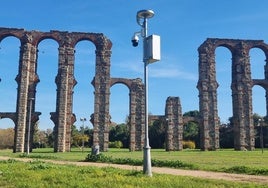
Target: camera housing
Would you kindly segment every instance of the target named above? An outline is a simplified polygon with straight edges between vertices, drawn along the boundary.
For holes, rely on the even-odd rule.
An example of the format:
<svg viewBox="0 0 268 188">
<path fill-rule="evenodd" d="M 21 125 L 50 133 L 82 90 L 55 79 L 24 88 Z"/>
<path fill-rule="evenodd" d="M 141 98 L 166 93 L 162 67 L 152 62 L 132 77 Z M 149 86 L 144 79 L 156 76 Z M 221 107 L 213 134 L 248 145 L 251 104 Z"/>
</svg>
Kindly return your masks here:
<svg viewBox="0 0 268 188">
<path fill-rule="evenodd" d="M 139 42 L 139 36 L 138 38 L 137 34 L 134 34 L 134 35 L 131 40 L 133 47 L 137 47 Z"/>
</svg>

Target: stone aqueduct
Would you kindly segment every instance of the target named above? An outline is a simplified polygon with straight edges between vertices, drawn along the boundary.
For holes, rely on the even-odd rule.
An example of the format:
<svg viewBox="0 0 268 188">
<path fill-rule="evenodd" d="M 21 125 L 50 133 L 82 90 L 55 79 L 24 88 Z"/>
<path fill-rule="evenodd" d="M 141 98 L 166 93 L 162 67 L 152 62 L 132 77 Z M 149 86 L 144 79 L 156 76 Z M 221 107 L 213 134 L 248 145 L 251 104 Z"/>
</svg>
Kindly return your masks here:
<svg viewBox="0 0 268 188">
<path fill-rule="evenodd" d="M 261 40 L 244 40 L 222 39 L 208 39 L 198 48 L 199 54 L 199 80 L 197 86 L 199 93 L 199 103 L 200 117 L 199 122 L 201 126 L 201 132 L 200 130 L 201 137 L 200 141 L 201 149 L 206 150 L 214 150 L 219 148 L 219 120 L 217 106 L 217 89 L 219 85 L 216 80 L 215 59 L 215 51 L 217 47 L 222 46 L 228 48 L 232 55 L 232 81 L 231 85 L 232 95 L 233 116 L 234 128 L 234 138 L 235 136 L 234 144 L 235 150 L 253 150 L 255 147 L 254 128 L 252 106 L 252 89 L 254 85 L 258 85 L 264 88 L 266 92 L 266 113 L 268 110 L 268 66 L 267 62 L 268 52 L 268 45 Z M 264 67 L 264 79 L 252 79 L 251 74 L 250 58 L 249 53 L 251 48 L 258 48 L 262 50 L 266 57 L 266 64 Z"/>
<path fill-rule="evenodd" d="M 144 86 L 141 79 L 110 78 L 110 68 L 111 64 L 110 60 L 112 43 L 107 37 L 100 33 L 65 32 L 57 31 L 44 32 L 34 31 L 27 31 L 23 29 L 7 28 L 0 28 L 0 41 L 7 37 L 12 36 L 18 38 L 21 44 L 19 62 L 19 70 L 16 79 L 18 86 L 16 112 L 0 112 L 0 118 L 11 118 L 15 125 L 15 135 L 14 152 L 25 152 L 28 134 L 27 122 L 31 113 L 31 130 L 33 133 L 33 126 L 39 119 L 41 113 L 35 111 L 35 101 L 33 101 L 32 108 L 30 108 L 30 98 L 35 98 L 36 92 L 36 87 L 39 81 L 37 72 L 38 52 L 38 44 L 45 39 L 54 39 L 58 44 L 58 71 L 55 81 L 57 88 L 56 111 L 51 113 L 51 120 L 55 123 L 54 131 L 55 135 L 54 152 L 61 152 L 70 151 L 71 140 L 71 126 L 76 120 L 75 115 L 72 111 L 72 98 L 73 92 L 76 82 L 74 75 L 74 67 L 75 45 L 82 40 L 87 40 L 92 42 L 95 46 L 96 62 L 95 75 L 92 81 L 95 96 L 94 101 L 94 112 L 91 116 L 91 121 L 94 127 L 93 136 L 93 146 L 99 145 L 101 151 L 107 151 L 108 147 L 110 118 L 109 110 L 110 98 L 110 88 L 115 84 L 120 83 L 126 85 L 129 89 L 130 103 L 129 112 L 130 142 L 129 151 L 141 150 L 144 142 L 144 130 L 145 124 L 144 119 Z M 215 49 L 219 46 L 227 47 L 232 52 L 232 82 L 231 86 L 233 101 L 233 116 L 235 123 L 235 150 L 242 150 L 246 149 L 250 150 L 254 149 L 254 132 L 252 112 L 252 87 L 255 85 L 261 85 L 266 91 L 266 102 L 268 102 L 268 65 L 265 66 L 265 79 L 261 80 L 252 79 L 250 70 L 249 49 L 256 47 L 262 49 L 267 57 L 268 53 L 268 47 L 263 41 L 255 40 L 208 39 L 199 47 L 199 79 L 197 87 L 199 91 L 199 104 L 200 116 L 198 120 L 200 127 L 200 145 L 202 150 L 215 150 L 219 148 L 219 120 L 217 108 L 217 90 L 218 84 L 216 80 L 215 61 Z M 168 97 L 166 101 L 165 115 L 161 116 L 152 116 L 151 119 L 156 118 L 161 118 L 166 124 L 166 151 L 182 150 L 182 142 L 183 124 L 186 119 L 183 119 L 180 101 L 179 97 Z M 30 139 L 30 143 L 34 140 L 31 132 Z"/>
</svg>

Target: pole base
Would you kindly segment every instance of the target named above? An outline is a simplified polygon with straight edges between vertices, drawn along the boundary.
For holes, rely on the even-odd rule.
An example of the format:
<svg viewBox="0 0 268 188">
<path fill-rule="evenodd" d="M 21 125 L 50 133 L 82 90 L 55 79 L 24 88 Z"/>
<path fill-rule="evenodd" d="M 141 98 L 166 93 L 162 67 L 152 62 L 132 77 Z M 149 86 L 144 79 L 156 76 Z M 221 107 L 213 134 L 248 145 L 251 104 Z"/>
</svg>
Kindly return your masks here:
<svg viewBox="0 0 268 188">
<path fill-rule="evenodd" d="M 151 177 L 152 177 L 152 173 L 151 162 L 151 158 L 150 149 L 152 148 L 148 147 L 144 147 L 144 151 L 143 166 L 143 173 L 148 176 Z"/>
</svg>

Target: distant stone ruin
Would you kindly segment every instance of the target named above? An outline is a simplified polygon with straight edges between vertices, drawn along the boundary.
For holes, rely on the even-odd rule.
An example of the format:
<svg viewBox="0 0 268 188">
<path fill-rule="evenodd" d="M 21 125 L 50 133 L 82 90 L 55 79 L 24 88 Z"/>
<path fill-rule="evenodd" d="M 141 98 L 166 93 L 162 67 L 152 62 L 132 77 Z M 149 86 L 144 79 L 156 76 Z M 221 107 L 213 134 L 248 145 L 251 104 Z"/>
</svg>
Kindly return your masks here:
<svg viewBox="0 0 268 188">
<path fill-rule="evenodd" d="M 219 148 L 219 126 L 220 120 L 218 115 L 217 102 L 217 89 L 219 85 L 216 79 L 215 60 L 215 51 L 217 47 L 222 46 L 230 50 L 232 57 L 232 81 L 231 85 L 233 110 L 234 136 L 235 137 L 234 144 L 235 150 L 255 150 L 255 141 L 252 106 L 252 87 L 255 85 L 261 85 L 266 91 L 266 104 L 268 104 L 268 67 L 266 64 L 264 69 L 265 75 L 265 79 L 251 79 L 251 71 L 249 51 L 253 48 L 258 48 L 264 51 L 267 59 L 268 51 L 268 46 L 261 40 L 241 40 L 209 38 L 198 48 L 199 54 L 199 78 L 197 86 L 199 92 L 200 130 L 201 150 L 215 150 Z"/>
<path fill-rule="evenodd" d="M 49 32 L 31 31 L 27 31 L 23 29 L 9 28 L 0 28 L 0 42 L 5 38 L 11 36 L 16 38 L 21 42 L 19 61 L 19 69 L 16 79 L 18 86 L 16 112 L 0 112 L 0 118 L 10 118 L 15 123 L 15 141 L 14 152 L 25 152 L 28 139 L 28 121 L 31 125 L 30 144 L 33 140 L 33 129 L 41 113 L 35 111 L 35 100 L 30 100 L 36 98 L 36 89 L 39 79 L 37 72 L 38 56 L 38 45 L 42 40 L 49 39 L 55 40 L 58 44 L 58 72 L 55 79 L 57 87 L 56 112 L 51 112 L 51 119 L 54 123 L 54 132 L 55 136 L 54 151 L 59 152 L 70 151 L 71 143 L 71 127 L 76 120 L 76 116 L 72 113 L 73 101 L 73 90 L 76 84 L 74 76 L 75 60 L 75 47 L 78 42 L 85 40 L 90 41 L 96 46 L 96 60 L 95 75 L 92 81 L 95 90 L 94 107 L 94 112 L 91 116 L 91 121 L 94 127 L 93 136 L 93 147 L 97 147 L 102 151 L 107 151 L 109 142 L 110 111 L 110 88 L 116 84 L 123 84 L 129 88 L 129 113 L 130 151 L 142 150 L 144 143 L 145 118 L 144 103 L 144 85 L 141 79 L 113 78 L 110 77 L 110 63 L 112 43 L 107 37 L 100 33 L 90 33 L 57 31 L 53 30 Z M 249 49 L 256 47 L 262 49 L 267 56 L 268 52 L 267 45 L 258 40 L 207 39 L 199 48 L 199 80 L 197 86 L 199 91 L 200 119 L 195 121 L 199 121 L 201 138 L 201 150 L 215 150 L 219 148 L 219 120 L 217 106 L 217 90 L 218 84 L 216 80 L 215 63 L 215 49 L 219 46 L 225 46 L 232 52 L 232 81 L 233 115 L 235 126 L 235 150 L 253 150 L 255 141 L 252 113 L 252 86 L 259 85 L 266 89 L 266 100 L 268 103 L 268 95 L 267 91 L 268 85 L 268 69 L 265 65 L 265 79 L 261 80 L 251 79 L 249 55 Z M 182 150 L 183 130 L 183 125 L 187 120 L 183 118 L 180 101 L 179 97 L 168 97 L 166 101 L 165 115 L 161 116 L 150 116 L 150 120 L 160 118 L 166 125 L 166 151 L 175 151 Z"/>
<path fill-rule="evenodd" d="M 14 152 L 22 152 L 26 151 L 26 144 L 28 141 L 28 121 L 31 125 L 30 139 L 29 142 L 32 143 L 33 139 L 34 126 L 39 119 L 41 113 L 35 111 L 35 101 L 36 93 L 36 86 L 40 80 L 37 73 L 38 57 L 38 45 L 42 40 L 49 39 L 55 40 L 59 44 L 58 63 L 58 73 L 55 79 L 57 87 L 56 112 L 51 112 L 51 120 L 55 123 L 54 132 L 55 136 L 54 149 L 55 152 L 61 152 L 70 151 L 71 143 L 71 127 L 76 120 L 76 116 L 72 113 L 73 99 L 73 90 L 76 84 L 74 76 L 75 61 L 74 60 L 76 44 L 83 40 L 91 41 L 96 46 L 96 62 L 95 75 L 91 83 L 95 87 L 94 112 L 91 116 L 91 121 L 94 127 L 93 138 L 93 147 L 98 146 L 101 151 L 107 151 L 109 142 L 109 136 L 110 116 L 109 112 L 110 104 L 110 88 L 116 84 L 123 84 L 128 87 L 130 95 L 129 126 L 130 128 L 130 151 L 142 150 L 144 143 L 144 135 L 145 125 L 144 118 L 145 114 L 144 109 L 144 85 L 141 79 L 110 78 L 110 62 L 112 42 L 101 33 L 63 32 L 54 30 L 49 32 L 31 31 L 27 31 L 23 29 L 9 28 L 0 28 L 0 41 L 7 37 L 11 36 L 17 38 L 21 42 L 19 62 L 19 73 L 16 78 L 18 86 L 17 105 L 16 112 L 0 112 L 0 118 L 10 118 L 15 123 L 15 141 Z M 174 150 L 181 149 L 181 142 L 177 142 L 182 139 L 181 132 L 177 127 L 179 120 L 181 111 L 175 111 L 180 109 L 178 98 L 176 98 L 167 105 L 168 123 L 168 130 L 173 137 L 167 136 L 169 150 Z M 181 136 L 176 136 L 178 132 Z"/>
<path fill-rule="evenodd" d="M 49 39 L 55 40 L 59 44 L 58 63 L 58 73 L 55 79 L 57 87 L 56 112 L 51 112 L 51 119 L 55 125 L 54 129 L 55 139 L 54 151 L 59 152 L 70 151 L 71 141 L 71 127 L 76 120 L 75 116 L 72 111 L 73 89 L 76 83 L 74 76 L 74 68 L 75 64 L 74 60 L 75 46 L 79 41 L 86 40 L 90 41 L 96 46 L 96 65 L 95 76 L 92 82 L 95 88 L 95 107 L 93 119 L 94 129 L 94 144 L 99 145 L 103 149 L 108 147 L 108 130 L 110 120 L 109 115 L 110 76 L 110 61 L 112 42 L 102 34 L 96 33 L 67 32 L 55 31 L 46 32 L 34 31 L 25 31 L 24 29 L 6 28 L 0 28 L 0 41 L 7 37 L 12 36 L 20 40 L 21 45 L 20 49 L 19 66 L 19 73 L 16 78 L 18 85 L 17 105 L 16 112 L 6 113 L 3 112 L 0 114 L 1 118 L 11 118 L 15 125 L 15 141 L 14 152 L 25 152 L 28 134 L 28 126 L 26 126 L 29 121 L 29 115 L 31 114 L 31 128 L 30 143 L 32 143 L 33 137 L 33 126 L 39 119 L 40 112 L 35 112 L 35 99 L 30 110 L 30 99 L 35 98 L 36 92 L 36 87 L 39 81 L 36 69 L 38 62 L 38 45 L 42 40 Z"/>
</svg>

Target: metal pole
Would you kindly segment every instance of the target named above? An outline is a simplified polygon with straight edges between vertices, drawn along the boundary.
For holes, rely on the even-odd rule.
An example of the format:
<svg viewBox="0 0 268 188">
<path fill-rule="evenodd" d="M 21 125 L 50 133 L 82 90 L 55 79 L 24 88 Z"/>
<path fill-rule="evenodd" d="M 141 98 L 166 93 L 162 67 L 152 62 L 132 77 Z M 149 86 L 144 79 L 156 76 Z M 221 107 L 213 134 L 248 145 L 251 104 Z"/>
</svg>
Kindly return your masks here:
<svg viewBox="0 0 268 188">
<path fill-rule="evenodd" d="M 29 98 L 29 103 L 30 101 L 29 108 L 29 115 L 28 119 L 29 117 L 28 122 L 28 128 L 27 143 L 27 155 L 29 155 L 30 151 L 30 139 L 31 125 L 31 120 L 32 106 L 32 100 L 33 102 L 34 98 Z"/>
<path fill-rule="evenodd" d="M 84 122 L 83 120 L 83 124 L 82 137 L 82 154 L 84 151 Z"/>
<path fill-rule="evenodd" d="M 86 118 L 80 118 L 80 121 L 82 121 L 82 130 L 83 128 L 82 133 L 82 154 L 84 151 L 84 123 L 86 120 Z"/>
<path fill-rule="evenodd" d="M 151 177 L 152 175 L 151 162 L 151 158 L 149 140 L 148 119 L 148 69 L 147 67 L 149 63 L 149 60 L 146 53 L 148 49 L 147 38 L 147 20 L 148 18 L 152 18 L 154 16 L 154 12 L 151 10 L 141 10 L 137 12 L 136 19 L 137 22 L 142 28 L 141 32 L 136 32 L 133 38 L 132 39 L 133 46 L 136 47 L 137 45 L 137 34 L 141 34 L 143 38 L 143 52 L 144 72 L 144 88 L 145 86 L 144 95 L 144 102 L 145 116 L 144 120 L 145 126 L 145 140 L 143 158 L 143 173 Z M 143 23 L 140 23 L 141 19 L 143 19 Z"/>
<path fill-rule="evenodd" d="M 263 119 L 260 124 L 260 129 L 261 127 L 260 134 L 261 141 L 262 155 L 263 153 L 264 148 L 263 137 Z"/>
<path fill-rule="evenodd" d="M 143 163 L 144 161 L 143 170 L 144 174 L 149 175 L 147 176 L 152 176 L 151 162 L 151 158 L 149 142 L 148 119 L 148 65 L 148 61 L 145 57 L 145 55 L 144 53 L 147 48 L 146 41 L 145 42 L 147 35 L 147 19 L 146 17 L 144 18 L 143 29 L 144 34 L 143 39 L 143 53 L 144 71 L 144 80 L 145 90 L 144 94 L 145 106 L 145 141 L 144 152 L 144 156 Z"/>
</svg>

